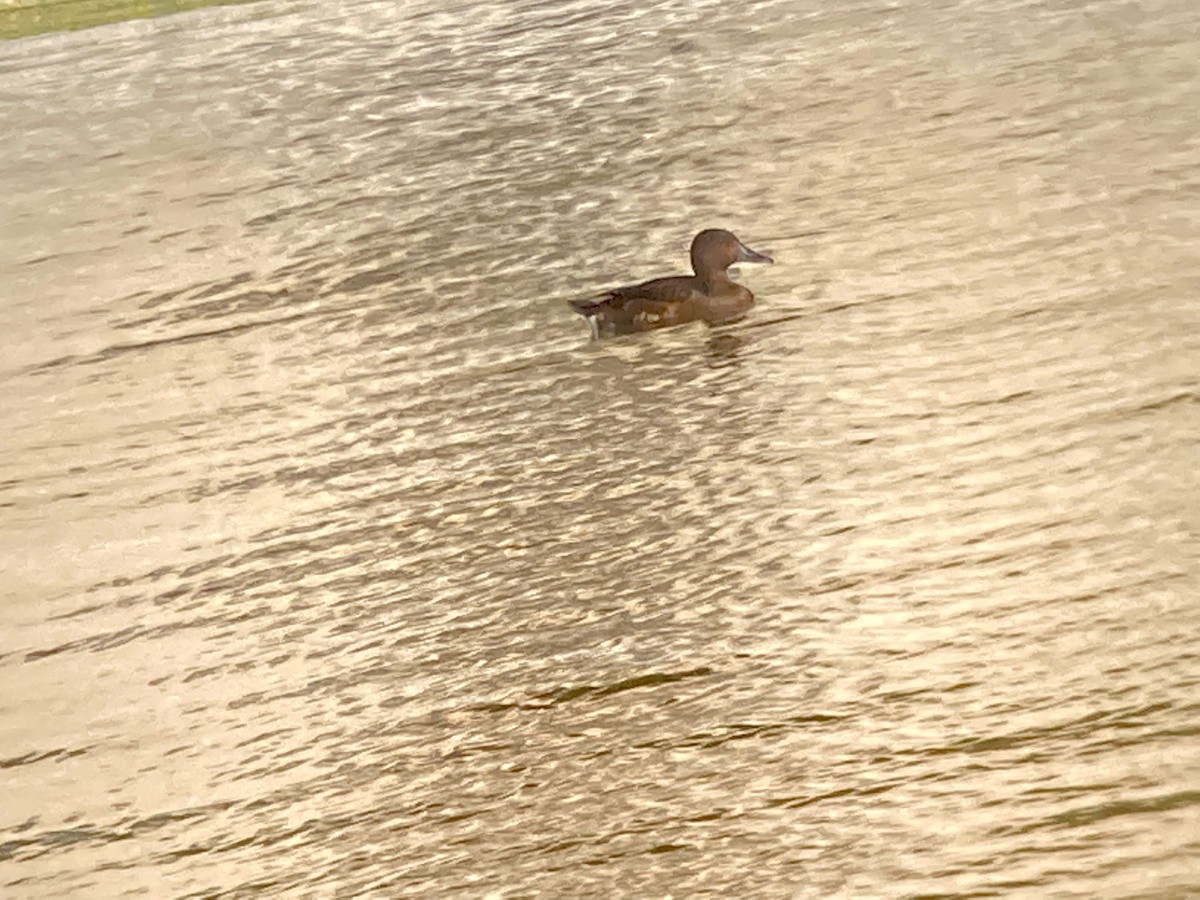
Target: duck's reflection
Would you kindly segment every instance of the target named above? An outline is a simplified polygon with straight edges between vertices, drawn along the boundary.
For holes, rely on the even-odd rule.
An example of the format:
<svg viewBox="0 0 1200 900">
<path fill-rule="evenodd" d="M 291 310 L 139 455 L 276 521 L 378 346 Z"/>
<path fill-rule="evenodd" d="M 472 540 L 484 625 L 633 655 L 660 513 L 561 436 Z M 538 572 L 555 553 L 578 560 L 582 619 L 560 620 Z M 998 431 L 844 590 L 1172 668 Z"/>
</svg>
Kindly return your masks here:
<svg viewBox="0 0 1200 900">
<path fill-rule="evenodd" d="M 705 346 L 705 355 L 707 365 L 712 368 L 722 368 L 742 364 L 745 350 L 752 342 L 752 337 L 739 332 L 715 330 L 709 336 Z"/>
</svg>

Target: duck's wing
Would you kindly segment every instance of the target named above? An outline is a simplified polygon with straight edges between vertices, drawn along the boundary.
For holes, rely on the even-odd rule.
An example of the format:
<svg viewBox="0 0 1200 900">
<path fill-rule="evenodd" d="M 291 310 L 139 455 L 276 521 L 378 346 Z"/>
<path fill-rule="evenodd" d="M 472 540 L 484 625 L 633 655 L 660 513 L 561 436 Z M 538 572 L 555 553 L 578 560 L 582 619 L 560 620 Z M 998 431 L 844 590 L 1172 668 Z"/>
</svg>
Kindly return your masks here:
<svg viewBox="0 0 1200 900">
<path fill-rule="evenodd" d="M 693 279 L 689 277 L 668 277 L 656 279 L 632 286 L 619 288 L 609 292 L 607 302 L 615 329 L 619 333 L 642 331 L 682 324 L 696 318 L 695 290 Z"/>
<path fill-rule="evenodd" d="M 694 290 L 693 278 L 685 276 L 677 276 L 654 279 L 635 285 L 616 288 L 606 294 L 608 304 L 619 309 L 633 304 L 646 312 L 660 313 L 673 304 L 680 304 L 692 298 Z"/>
<path fill-rule="evenodd" d="M 587 297 L 567 301 L 573 309 L 583 315 L 592 315 L 606 309 L 616 311 L 645 311 L 652 314 L 662 314 L 674 304 L 679 304 L 693 297 L 693 280 L 688 276 L 656 278 L 639 284 L 615 288 Z"/>
<path fill-rule="evenodd" d="M 696 318 L 694 279 L 690 277 L 679 276 L 655 279 L 635 285 L 616 288 L 593 297 L 568 301 L 575 311 L 588 318 L 595 334 L 625 334 L 680 324 Z"/>
</svg>

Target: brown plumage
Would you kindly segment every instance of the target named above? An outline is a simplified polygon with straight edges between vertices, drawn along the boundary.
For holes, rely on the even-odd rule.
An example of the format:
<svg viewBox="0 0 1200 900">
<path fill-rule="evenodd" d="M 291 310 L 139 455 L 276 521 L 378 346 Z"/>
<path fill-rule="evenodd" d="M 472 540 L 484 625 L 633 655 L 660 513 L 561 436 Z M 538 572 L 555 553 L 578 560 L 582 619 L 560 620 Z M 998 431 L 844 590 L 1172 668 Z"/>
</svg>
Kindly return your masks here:
<svg viewBox="0 0 1200 900">
<path fill-rule="evenodd" d="M 744 316 L 754 302 L 753 294 L 746 288 L 729 279 L 727 268 L 737 262 L 772 263 L 772 259 L 745 246 L 731 232 L 719 229 L 705 229 L 693 239 L 690 255 L 694 275 L 653 279 L 640 284 L 615 288 L 589 299 L 568 301 L 572 308 L 587 318 L 594 337 L 635 333 L 701 320 L 711 325 L 735 320 Z"/>
</svg>

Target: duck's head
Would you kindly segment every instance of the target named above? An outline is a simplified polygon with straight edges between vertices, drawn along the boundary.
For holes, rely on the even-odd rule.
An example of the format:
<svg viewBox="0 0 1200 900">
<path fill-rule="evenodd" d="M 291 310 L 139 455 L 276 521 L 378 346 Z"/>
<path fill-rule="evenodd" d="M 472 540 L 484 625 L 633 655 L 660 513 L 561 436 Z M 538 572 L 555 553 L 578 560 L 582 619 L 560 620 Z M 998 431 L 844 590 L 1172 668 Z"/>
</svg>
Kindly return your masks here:
<svg viewBox="0 0 1200 900">
<path fill-rule="evenodd" d="M 698 233 L 693 240 L 690 253 L 692 266 L 695 274 L 702 277 L 723 272 L 730 266 L 740 262 L 763 263 L 774 263 L 771 257 L 748 248 L 731 232 L 721 229 L 707 229 Z"/>
</svg>

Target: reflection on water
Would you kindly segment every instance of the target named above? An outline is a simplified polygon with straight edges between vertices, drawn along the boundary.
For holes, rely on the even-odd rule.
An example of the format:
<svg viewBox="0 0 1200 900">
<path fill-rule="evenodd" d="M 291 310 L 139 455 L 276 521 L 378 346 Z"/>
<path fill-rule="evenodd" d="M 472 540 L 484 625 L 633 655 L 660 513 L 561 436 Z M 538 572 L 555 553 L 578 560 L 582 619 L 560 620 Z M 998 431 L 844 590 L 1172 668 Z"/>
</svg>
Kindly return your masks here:
<svg viewBox="0 0 1200 900">
<path fill-rule="evenodd" d="M 1199 15 L 1186 3 L 888 5 L 771 0 L 753 4 L 303 4 L 267 2 L 8 43 L 0 49 L 0 248 L 1 412 L 0 625 L 0 886 L 12 896 L 218 895 L 240 893 L 655 895 L 1180 895 L 1197 890 L 1198 483 L 1193 438 L 1199 428 Z M 700 325 L 593 345 L 565 298 L 676 270 L 694 231 L 725 225 L 778 258 L 751 279 L 760 303 L 746 321 L 711 332 Z"/>
</svg>

